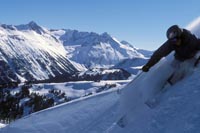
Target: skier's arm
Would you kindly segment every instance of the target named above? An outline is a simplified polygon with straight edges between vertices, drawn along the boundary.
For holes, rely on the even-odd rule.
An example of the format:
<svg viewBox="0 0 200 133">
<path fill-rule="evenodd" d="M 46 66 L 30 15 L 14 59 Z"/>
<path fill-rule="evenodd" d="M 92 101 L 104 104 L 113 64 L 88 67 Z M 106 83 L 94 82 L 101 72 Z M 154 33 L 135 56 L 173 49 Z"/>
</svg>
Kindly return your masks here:
<svg viewBox="0 0 200 133">
<path fill-rule="evenodd" d="M 200 50 L 200 39 L 198 37 L 198 41 L 197 50 Z"/>
<path fill-rule="evenodd" d="M 155 51 L 151 58 L 148 62 L 144 67 L 147 67 L 149 69 L 150 68 L 158 62 L 161 58 L 166 56 L 173 51 L 173 48 L 171 43 L 170 40 L 167 40 L 162 46 Z"/>
</svg>

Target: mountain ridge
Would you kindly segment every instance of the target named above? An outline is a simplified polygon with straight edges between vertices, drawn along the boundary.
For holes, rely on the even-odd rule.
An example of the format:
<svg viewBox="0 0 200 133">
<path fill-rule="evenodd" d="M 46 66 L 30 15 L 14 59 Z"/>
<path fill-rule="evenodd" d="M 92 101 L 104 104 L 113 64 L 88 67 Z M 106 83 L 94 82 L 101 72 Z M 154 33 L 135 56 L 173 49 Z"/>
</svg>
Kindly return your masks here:
<svg viewBox="0 0 200 133">
<path fill-rule="evenodd" d="M 0 35 L 1 37 L 0 42 L 0 46 L 1 62 L 6 64 L 11 68 L 7 68 L 10 72 L 15 73 L 15 76 L 19 78 L 16 82 L 20 81 L 31 80 L 40 80 L 47 79 L 51 77 L 55 77 L 57 75 L 67 74 L 68 75 L 74 74 L 77 70 L 75 66 L 69 61 L 66 55 L 66 51 L 61 43 L 44 29 L 33 22 L 28 23 L 30 24 L 17 26 L 9 25 L 0 25 Z M 6 79 L 2 79 L 1 82 L 6 82 L 7 79 L 10 83 L 15 79 L 9 77 L 9 73 L 8 73 Z M 6 70 L 6 67 L 1 68 Z M 3 77 L 1 74 L 1 78 Z"/>
<path fill-rule="evenodd" d="M 49 82 L 54 79 L 58 76 L 60 80 L 66 78 L 66 82 L 70 77 L 71 81 L 75 76 L 71 76 L 80 71 L 85 71 L 89 68 L 104 68 L 108 69 L 118 63 L 125 59 L 139 57 L 144 59 L 144 55 L 140 53 L 129 43 L 125 41 L 120 42 L 115 38 L 111 36 L 106 32 L 99 34 L 92 32 L 80 32 L 77 30 L 68 30 L 64 29 L 58 30 L 49 30 L 46 28 L 39 26 L 36 22 L 32 21 L 27 24 L 16 25 L 12 25 L 0 24 L 0 54 L 1 66 L 0 70 L 6 70 L 0 76 L 0 80 L 3 84 L 9 82 L 39 81 L 44 82 Z M 119 68 L 121 69 L 117 75 L 127 75 L 123 68 Z M 85 76 L 88 77 L 87 73 Z"/>
<path fill-rule="evenodd" d="M 137 51 L 137 49 L 133 47 L 130 43 L 123 41 L 122 42 L 122 43 L 115 38 L 111 36 L 106 32 L 99 34 L 92 32 L 80 32 L 76 30 L 69 30 L 63 29 L 61 30 L 51 30 L 52 34 L 58 39 L 60 39 L 68 52 L 68 55 L 69 59 L 84 65 L 89 68 L 92 67 L 109 67 L 114 65 L 120 61 L 124 59 L 131 58 L 139 57 L 143 58 L 145 56 Z"/>
</svg>

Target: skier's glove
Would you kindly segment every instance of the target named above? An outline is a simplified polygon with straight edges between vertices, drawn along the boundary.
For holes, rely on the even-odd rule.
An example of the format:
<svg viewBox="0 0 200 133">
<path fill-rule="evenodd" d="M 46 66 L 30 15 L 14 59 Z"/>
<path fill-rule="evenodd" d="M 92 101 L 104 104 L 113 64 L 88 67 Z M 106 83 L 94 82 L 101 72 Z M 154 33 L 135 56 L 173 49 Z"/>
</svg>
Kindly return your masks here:
<svg viewBox="0 0 200 133">
<path fill-rule="evenodd" d="M 145 65 L 142 67 L 142 71 L 144 72 L 148 72 L 150 68 L 149 66 Z"/>
</svg>

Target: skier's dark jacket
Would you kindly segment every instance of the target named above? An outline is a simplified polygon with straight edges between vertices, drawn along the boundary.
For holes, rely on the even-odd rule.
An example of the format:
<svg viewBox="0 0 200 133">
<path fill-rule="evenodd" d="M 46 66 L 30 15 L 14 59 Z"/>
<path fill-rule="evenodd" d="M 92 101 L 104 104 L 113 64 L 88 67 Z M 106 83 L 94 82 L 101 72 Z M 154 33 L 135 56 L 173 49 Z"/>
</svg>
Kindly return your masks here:
<svg viewBox="0 0 200 133">
<path fill-rule="evenodd" d="M 151 67 L 157 63 L 161 58 L 166 56 L 174 50 L 175 52 L 174 57 L 175 55 L 175 59 L 182 61 L 187 60 L 185 59 L 189 59 L 193 57 L 194 57 L 198 50 L 200 50 L 200 39 L 196 38 L 196 36 L 190 33 L 191 32 L 183 28 L 183 32 L 181 36 L 181 44 L 178 46 L 174 44 L 174 41 L 170 40 L 168 40 L 159 48 L 155 51 L 151 58 L 146 65 L 147 66 L 150 68 Z"/>
</svg>

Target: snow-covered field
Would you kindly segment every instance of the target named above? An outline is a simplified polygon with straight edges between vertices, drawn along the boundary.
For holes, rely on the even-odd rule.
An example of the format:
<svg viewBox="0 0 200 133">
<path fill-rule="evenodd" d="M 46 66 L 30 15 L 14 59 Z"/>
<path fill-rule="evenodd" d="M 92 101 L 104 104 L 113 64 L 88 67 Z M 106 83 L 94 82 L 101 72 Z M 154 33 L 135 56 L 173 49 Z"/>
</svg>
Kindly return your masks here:
<svg viewBox="0 0 200 133">
<path fill-rule="evenodd" d="M 33 86 L 30 90 L 31 92 L 35 92 L 41 94 L 41 95 L 46 94 L 52 89 L 61 90 L 59 91 L 65 92 L 66 96 L 70 98 L 71 99 L 75 99 L 80 97 L 84 97 L 85 96 L 94 94 L 101 91 L 105 91 L 105 90 L 109 89 L 109 87 L 113 88 L 113 85 L 118 88 L 123 88 L 121 87 L 131 81 L 129 80 L 110 80 L 104 81 L 102 80 L 98 82 L 90 81 L 81 81 L 73 82 L 59 83 L 55 83 L 37 84 L 33 85 Z"/>
<path fill-rule="evenodd" d="M 0 128 L 2 128 L 6 126 L 5 124 L 0 123 Z"/>
</svg>

